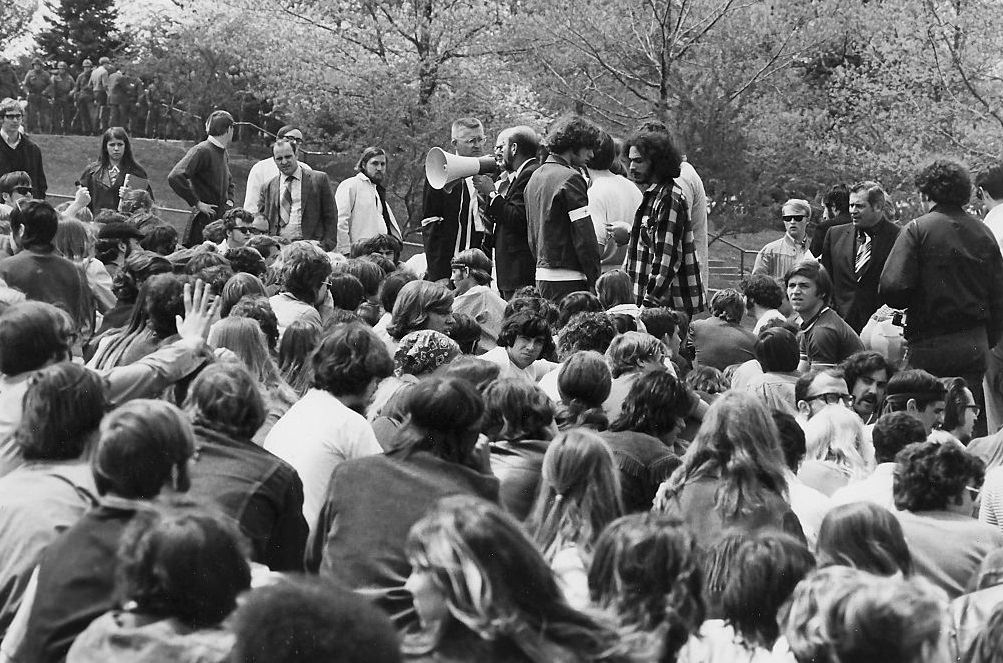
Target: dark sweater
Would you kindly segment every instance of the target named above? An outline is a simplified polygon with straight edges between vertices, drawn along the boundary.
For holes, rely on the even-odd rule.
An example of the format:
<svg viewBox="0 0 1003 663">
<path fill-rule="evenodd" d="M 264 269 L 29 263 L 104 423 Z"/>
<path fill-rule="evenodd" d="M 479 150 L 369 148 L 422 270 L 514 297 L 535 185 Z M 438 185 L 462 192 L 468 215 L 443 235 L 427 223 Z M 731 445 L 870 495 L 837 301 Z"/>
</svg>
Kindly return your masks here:
<svg viewBox="0 0 1003 663">
<path fill-rule="evenodd" d="M 77 323 L 78 327 L 86 321 L 88 313 L 85 309 L 89 301 L 88 285 L 84 279 L 83 271 L 72 262 L 52 252 L 43 252 L 32 250 L 25 250 L 13 256 L 0 260 L 0 276 L 8 285 L 24 292 L 28 299 L 46 302 L 55 305 L 70 314 Z"/>
<path fill-rule="evenodd" d="M 628 513 L 649 511 L 659 485 L 666 480 L 680 463 L 680 458 L 658 438 L 642 433 L 631 431 L 605 431 L 600 434 L 612 450 L 617 463 L 625 508 Z"/>
<path fill-rule="evenodd" d="M 227 151 L 206 140 L 193 146 L 168 174 L 168 183 L 178 196 L 192 206 L 199 202 L 216 206 L 214 218 L 220 218 L 227 209 L 226 203 L 234 201 L 234 185 L 229 167 Z"/>
<path fill-rule="evenodd" d="M 16 148 L 12 148 L 0 137 L 0 176 L 11 172 L 26 171 L 31 180 L 33 191 L 33 197 L 37 199 L 44 199 L 47 191 L 47 182 L 43 167 L 41 151 L 27 136 L 23 135 Z"/>
<path fill-rule="evenodd" d="M 490 460 L 493 474 L 500 480 L 500 501 L 507 511 L 520 521 L 525 520 L 531 511 L 536 495 L 540 479 L 543 459 L 549 442 L 536 440 L 521 440 L 516 442 L 498 441 L 490 444 Z"/>
</svg>

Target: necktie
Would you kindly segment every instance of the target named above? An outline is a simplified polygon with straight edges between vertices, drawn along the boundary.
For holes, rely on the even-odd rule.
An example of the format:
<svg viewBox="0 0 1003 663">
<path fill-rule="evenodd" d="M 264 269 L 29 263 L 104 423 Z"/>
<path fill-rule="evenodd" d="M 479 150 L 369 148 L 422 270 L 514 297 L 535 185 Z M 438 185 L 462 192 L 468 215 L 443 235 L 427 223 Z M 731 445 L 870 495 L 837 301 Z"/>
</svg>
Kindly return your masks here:
<svg viewBox="0 0 1003 663">
<path fill-rule="evenodd" d="M 295 178 L 292 176 L 288 176 L 285 181 L 286 183 L 283 192 L 280 205 L 280 214 L 283 226 L 287 225 L 290 221 L 292 205 L 292 184 Z"/>
<path fill-rule="evenodd" d="M 857 230 L 857 247 L 855 263 L 855 275 L 858 283 L 861 281 L 870 259 L 871 253 L 871 237 L 865 231 Z"/>
<path fill-rule="evenodd" d="M 390 212 L 385 197 L 385 189 L 380 185 L 376 185 L 377 196 L 380 204 L 382 216 L 386 230 L 386 234 L 400 239 L 399 234 L 391 221 Z"/>
</svg>

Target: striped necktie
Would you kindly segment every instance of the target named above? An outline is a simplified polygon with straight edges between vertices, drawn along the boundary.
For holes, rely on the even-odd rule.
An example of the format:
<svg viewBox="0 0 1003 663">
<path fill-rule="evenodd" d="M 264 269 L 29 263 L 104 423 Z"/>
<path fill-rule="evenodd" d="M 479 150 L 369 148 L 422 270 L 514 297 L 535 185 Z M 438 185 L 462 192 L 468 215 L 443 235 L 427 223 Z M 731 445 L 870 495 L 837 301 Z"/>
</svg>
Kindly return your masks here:
<svg viewBox="0 0 1003 663">
<path fill-rule="evenodd" d="M 292 176 L 288 176 L 285 181 L 285 185 L 282 196 L 280 206 L 281 207 L 280 214 L 283 226 L 288 225 L 290 221 L 292 205 L 292 184 L 295 178 Z"/>
<path fill-rule="evenodd" d="M 855 271 L 856 281 L 860 283 L 868 265 L 871 255 L 871 236 L 862 230 L 857 230 L 857 246 L 855 264 Z"/>
</svg>

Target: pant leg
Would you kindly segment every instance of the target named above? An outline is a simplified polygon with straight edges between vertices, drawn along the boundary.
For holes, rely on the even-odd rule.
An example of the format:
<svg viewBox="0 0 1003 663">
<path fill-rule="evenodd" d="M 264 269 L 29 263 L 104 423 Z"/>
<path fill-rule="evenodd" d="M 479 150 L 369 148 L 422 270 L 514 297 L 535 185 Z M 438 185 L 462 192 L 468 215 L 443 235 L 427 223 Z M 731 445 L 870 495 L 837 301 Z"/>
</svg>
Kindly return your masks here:
<svg viewBox="0 0 1003 663">
<path fill-rule="evenodd" d="M 909 368 L 917 368 L 926 370 L 937 377 L 959 377 L 964 378 L 972 392 L 976 404 L 981 410 L 973 432 L 974 437 L 985 436 L 987 429 L 985 396 L 983 381 L 986 374 L 990 350 L 986 331 L 984 327 L 972 329 L 923 339 L 918 341 L 910 340 L 906 353 L 906 363 Z"/>
<path fill-rule="evenodd" d="M 537 281 L 536 285 L 542 296 L 556 304 L 566 295 L 572 292 L 587 291 L 589 286 L 585 280 L 577 281 Z"/>
</svg>

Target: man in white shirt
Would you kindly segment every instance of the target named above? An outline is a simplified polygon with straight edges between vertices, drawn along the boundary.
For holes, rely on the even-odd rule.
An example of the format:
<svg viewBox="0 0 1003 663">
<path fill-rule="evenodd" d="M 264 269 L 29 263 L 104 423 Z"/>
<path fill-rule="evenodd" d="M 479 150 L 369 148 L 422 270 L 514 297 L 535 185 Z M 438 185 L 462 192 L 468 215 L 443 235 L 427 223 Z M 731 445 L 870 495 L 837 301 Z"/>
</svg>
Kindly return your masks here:
<svg viewBox="0 0 1003 663">
<path fill-rule="evenodd" d="M 319 345 L 313 356 L 314 386 L 273 426 L 264 443 L 264 448 L 289 463 L 298 473 L 303 483 L 304 497 L 303 514 L 312 531 L 316 526 L 319 513 L 325 499 L 331 474 L 342 461 L 383 453 L 368 420 L 361 414 L 372 398 L 378 383 L 393 372 L 394 364 L 383 342 L 364 323 L 348 323 L 336 327 Z"/>
<path fill-rule="evenodd" d="M 243 208 L 253 214 L 258 212 L 259 201 L 262 191 L 267 183 L 279 175 L 279 170 L 273 158 L 269 157 L 254 164 L 248 174 Z M 294 153 L 298 156 L 298 147 L 303 141 L 303 135 L 301 130 L 291 125 L 286 125 L 279 129 L 276 137 L 286 139 L 293 145 Z M 309 165 L 300 161 L 298 165 L 305 170 L 313 170 Z"/>
<path fill-rule="evenodd" d="M 830 498 L 831 506 L 863 501 L 877 504 L 891 511 L 895 511 L 893 492 L 893 483 L 896 454 L 910 444 L 925 441 L 927 434 L 920 420 L 905 411 L 887 413 L 879 418 L 873 429 L 872 436 L 876 465 L 875 469 L 869 477 L 837 489 Z"/>
<path fill-rule="evenodd" d="M 356 165 L 357 175 L 341 182 L 336 189 L 335 198 L 338 214 L 337 251 L 346 256 L 350 255 L 351 245 L 358 241 L 382 234 L 390 235 L 402 240 L 402 234 L 394 215 L 386 199 L 386 192 L 383 184 L 387 168 L 387 157 L 385 151 L 378 147 L 366 147 Z"/>
<path fill-rule="evenodd" d="M 601 254 L 601 271 L 605 272 L 622 267 L 626 255 L 627 243 L 636 212 L 642 201 L 642 193 L 631 180 L 610 170 L 616 158 L 616 150 L 613 138 L 603 130 L 599 144 L 588 165 L 590 182 L 588 190 L 589 209 Z M 623 237 L 623 245 L 616 241 L 616 236 Z"/>
<path fill-rule="evenodd" d="M 978 173 L 975 183 L 976 195 L 986 210 L 984 221 L 991 231 L 1003 251 L 1003 164 L 996 164 Z M 991 436 L 1003 426 L 1003 365 L 1003 343 L 991 349 L 987 356 L 987 364 L 984 383 L 987 429 Z"/>
</svg>

